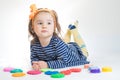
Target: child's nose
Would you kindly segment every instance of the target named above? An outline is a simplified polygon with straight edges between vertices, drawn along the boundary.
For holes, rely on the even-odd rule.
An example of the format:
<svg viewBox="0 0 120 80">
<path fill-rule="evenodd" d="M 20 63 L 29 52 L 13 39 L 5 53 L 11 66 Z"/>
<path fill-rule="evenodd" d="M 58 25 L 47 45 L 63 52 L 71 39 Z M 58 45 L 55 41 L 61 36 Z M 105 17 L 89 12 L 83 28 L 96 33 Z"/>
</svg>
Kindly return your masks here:
<svg viewBox="0 0 120 80">
<path fill-rule="evenodd" d="M 46 24 L 43 24 L 42 27 L 45 28 L 47 27 Z"/>
</svg>

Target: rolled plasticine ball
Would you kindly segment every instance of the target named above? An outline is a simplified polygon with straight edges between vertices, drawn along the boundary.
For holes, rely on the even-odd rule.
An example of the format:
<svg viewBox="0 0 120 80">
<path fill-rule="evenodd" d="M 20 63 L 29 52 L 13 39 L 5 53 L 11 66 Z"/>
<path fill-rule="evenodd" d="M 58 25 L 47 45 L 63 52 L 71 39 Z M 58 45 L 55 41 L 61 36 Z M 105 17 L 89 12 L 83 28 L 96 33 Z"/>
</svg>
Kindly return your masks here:
<svg viewBox="0 0 120 80">
<path fill-rule="evenodd" d="M 27 72 L 27 74 L 34 75 L 40 74 L 41 72 L 37 70 L 31 70 Z"/>
<path fill-rule="evenodd" d="M 24 70 L 19 69 L 14 69 L 9 72 L 14 73 L 24 72 L 22 71 Z"/>
<path fill-rule="evenodd" d="M 59 73 L 57 74 L 52 74 L 51 77 L 54 78 L 62 78 L 66 75 Z"/>
<path fill-rule="evenodd" d="M 73 68 L 69 70 L 72 72 L 81 72 L 81 68 Z"/>
<path fill-rule="evenodd" d="M 2 70 L 5 72 L 9 72 L 15 68 L 9 67 L 7 67 Z"/>
<path fill-rule="evenodd" d="M 102 67 L 102 72 L 112 72 L 112 68 L 110 67 L 105 66 L 107 67 Z"/>
<path fill-rule="evenodd" d="M 15 77 L 20 77 L 25 76 L 25 73 L 21 73 L 23 72 L 19 73 L 13 73 L 12 76 Z"/>
</svg>

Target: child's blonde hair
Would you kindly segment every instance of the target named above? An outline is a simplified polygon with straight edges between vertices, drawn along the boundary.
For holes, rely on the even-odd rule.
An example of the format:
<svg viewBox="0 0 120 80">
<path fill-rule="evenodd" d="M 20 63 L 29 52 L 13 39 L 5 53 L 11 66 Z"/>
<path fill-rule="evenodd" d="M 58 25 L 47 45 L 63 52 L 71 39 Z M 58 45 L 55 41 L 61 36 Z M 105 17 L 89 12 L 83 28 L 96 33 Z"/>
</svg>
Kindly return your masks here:
<svg viewBox="0 0 120 80">
<path fill-rule="evenodd" d="M 36 15 L 42 12 L 45 12 L 50 13 L 53 18 L 54 22 L 55 29 L 53 35 L 54 36 L 58 36 L 60 34 L 61 30 L 60 23 L 59 25 L 57 13 L 53 10 L 51 10 L 47 8 L 42 8 L 36 9 L 36 6 L 35 5 L 31 5 L 30 8 L 32 9 L 31 12 L 30 16 L 28 17 L 30 18 L 28 26 L 28 30 L 30 34 L 33 38 L 32 42 L 31 40 L 32 43 L 36 41 L 35 40 L 39 39 L 38 38 L 34 31 L 32 25 L 33 27 L 34 18 L 35 20 Z"/>
</svg>

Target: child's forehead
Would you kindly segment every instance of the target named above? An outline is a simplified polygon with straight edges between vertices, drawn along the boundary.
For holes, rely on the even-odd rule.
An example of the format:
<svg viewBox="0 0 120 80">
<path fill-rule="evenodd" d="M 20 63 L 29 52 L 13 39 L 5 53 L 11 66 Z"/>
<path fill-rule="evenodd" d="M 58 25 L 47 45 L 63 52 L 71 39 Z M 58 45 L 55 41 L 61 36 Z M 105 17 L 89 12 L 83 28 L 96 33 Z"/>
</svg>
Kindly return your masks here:
<svg viewBox="0 0 120 80">
<path fill-rule="evenodd" d="M 50 13 L 46 12 L 41 12 L 36 15 L 38 17 L 42 17 L 45 18 L 43 17 L 49 18 L 53 18 L 53 17 Z"/>
<path fill-rule="evenodd" d="M 36 22 L 47 22 L 45 21 L 50 22 L 54 21 L 53 20 L 49 19 L 41 20 L 43 19 L 37 19 Z"/>
<path fill-rule="evenodd" d="M 53 17 L 50 13 L 46 12 L 40 12 L 42 13 L 38 13 L 35 18 L 35 19 L 40 20 L 46 19 L 47 20 L 53 20 Z"/>
<path fill-rule="evenodd" d="M 50 13 L 46 11 L 44 11 L 40 12 L 42 11 L 38 12 L 38 14 L 50 14 Z"/>
</svg>

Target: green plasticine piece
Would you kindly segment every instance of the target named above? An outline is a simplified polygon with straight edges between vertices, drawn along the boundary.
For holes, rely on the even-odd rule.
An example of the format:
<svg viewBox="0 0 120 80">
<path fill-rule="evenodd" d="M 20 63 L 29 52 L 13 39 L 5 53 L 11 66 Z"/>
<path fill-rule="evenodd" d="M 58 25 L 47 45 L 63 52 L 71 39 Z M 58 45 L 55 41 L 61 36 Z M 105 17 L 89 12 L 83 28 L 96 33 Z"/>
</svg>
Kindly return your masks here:
<svg viewBox="0 0 120 80">
<path fill-rule="evenodd" d="M 53 69 L 47 68 L 43 68 L 45 69 L 40 69 L 40 71 L 44 72 L 49 71 L 53 71 Z"/>
<path fill-rule="evenodd" d="M 23 72 L 23 70 L 19 69 L 14 69 L 9 72 L 14 73 Z"/>
<path fill-rule="evenodd" d="M 59 73 L 57 74 L 52 74 L 51 77 L 54 78 L 62 78 L 66 75 Z"/>
</svg>

